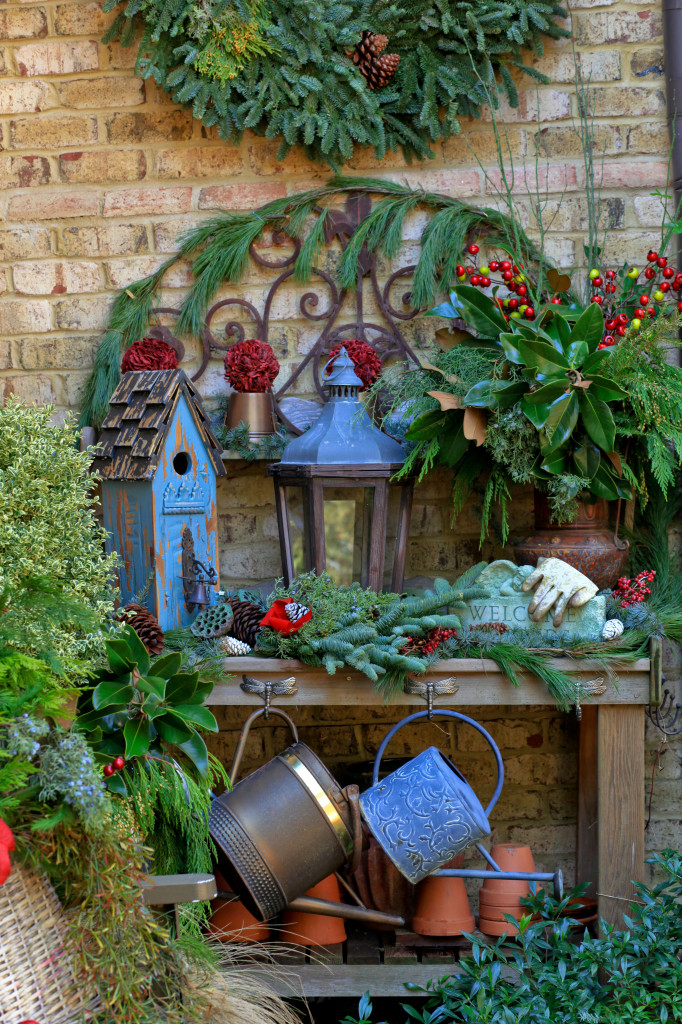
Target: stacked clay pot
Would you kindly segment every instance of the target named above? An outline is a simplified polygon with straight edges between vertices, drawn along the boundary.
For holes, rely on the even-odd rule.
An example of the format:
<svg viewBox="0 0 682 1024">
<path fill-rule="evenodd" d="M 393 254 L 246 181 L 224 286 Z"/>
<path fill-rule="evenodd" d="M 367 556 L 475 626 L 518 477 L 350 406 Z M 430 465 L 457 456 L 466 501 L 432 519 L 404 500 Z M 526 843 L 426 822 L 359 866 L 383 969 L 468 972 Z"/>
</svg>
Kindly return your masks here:
<svg viewBox="0 0 682 1024">
<path fill-rule="evenodd" d="M 278 938 L 281 941 L 303 946 L 330 946 L 340 944 L 346 940 L 346 932 L 344 922 L 342 918 L 307 913 L 289 909 L 284 912 Z M 342 903 L 339 884 L 335 875 L 331 874 L 306 892 L 306 896 Z"/>
<path fill-rule="evenodd" d="M 270 936 L 270 930 L 267 924 L 258 920 L 247 909 L 241 901 L 236 896 L 232 899 L 217 898 L 211 901 L 212 916 L 209 921 L 208 931 L 212 938 L 225 942 L 260 942 L 267 941 Z M 222 875 L 216 869 L 215 874 L 218 891 L 229 891 L 229 887 Z"/>
<path fill-rule="evenodd" d="M 498 938 L 505 933 L 510 936 L 518 935 L 518 928 L 505 919 L 506 914 L 513 916 L 517 921 L 528 912 L 521 904 L 521 898 L 530 895 L 529 881 L 498 878 L 490 868 L 490 876 L 486 878 L 479 892 L 479 930 L 484 934 Z M 508 843 L 495 845 L 490 850 L 491 857 L 502 871 L 515 872 L 535 872 L 534 858 L 528 845 Z"/>
<path fill-rule="evenodd" d="M 472 933 L 475 927 L 475 920 L 470 907 L 463 878 L 454 877 L 427 877 L 417 886 L 417 901 L 415 913 L 412 919 L 412 930 L 419 935 L 446 937 L 460 935 L 465 932 Z M 464 853 L 444 865 L 444 868 L 458 868 L 462 866 Z"/>
</svg>

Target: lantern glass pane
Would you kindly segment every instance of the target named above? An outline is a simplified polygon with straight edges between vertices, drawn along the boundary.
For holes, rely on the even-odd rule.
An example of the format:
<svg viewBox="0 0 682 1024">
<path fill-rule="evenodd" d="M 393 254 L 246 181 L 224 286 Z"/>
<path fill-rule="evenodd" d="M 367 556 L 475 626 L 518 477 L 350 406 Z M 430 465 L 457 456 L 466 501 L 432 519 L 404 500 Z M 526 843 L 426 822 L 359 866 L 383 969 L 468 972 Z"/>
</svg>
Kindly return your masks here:
<svg viewBox="0 0 682 1024">
<path fill-rule="evenodd" d="M 307 571 L 312 567 L 310 545 L 311 533 L 309 517 L 308 489 L 289 485 L 286 489 L 287 513 L 287 522 L 293 562 L 294 575 L 297 576 Z"/>
<path fill-rule="evenodd" d="M 326 571 L 340 585 L 346 586 L 358 581 L 364 587 L 368 586 L 370 542 L 374 500 L 374 487 L 336 486 L 324 486 L 324 520 Z"/>
</svg>

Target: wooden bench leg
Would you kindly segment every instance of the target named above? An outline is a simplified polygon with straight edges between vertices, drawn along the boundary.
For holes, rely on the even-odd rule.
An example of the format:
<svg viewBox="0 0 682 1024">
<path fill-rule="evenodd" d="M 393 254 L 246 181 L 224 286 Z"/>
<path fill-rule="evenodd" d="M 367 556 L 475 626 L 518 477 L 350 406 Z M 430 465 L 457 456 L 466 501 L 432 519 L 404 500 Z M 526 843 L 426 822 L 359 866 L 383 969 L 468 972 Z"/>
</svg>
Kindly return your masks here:
<svg viewBox="0 0 682 1024">
<path fill-rule="evenodd" d="M 641 881 L 644 876 L 644 736 L 645 727 L 644 708 L 639 705 L 598 705 L 597 717 L 598 879 L 599 915 L 607 922 L 623 928 L 623 914 L 628 912 L 628 902 L 634 895 L 632 880 Z"/>
<path fill-rule="evenodd" d="M 582 716 L 579 729 L 577 843 L 576 870 L 576 880 L 578 884 L 589 883 L 588 895 L 595 896 L 597 889 L 598 857 L 598 790 L 597 767 L 597 733 L 598 709 L 597 705 L 587 704 L 582 706 Z"/>
</svg>

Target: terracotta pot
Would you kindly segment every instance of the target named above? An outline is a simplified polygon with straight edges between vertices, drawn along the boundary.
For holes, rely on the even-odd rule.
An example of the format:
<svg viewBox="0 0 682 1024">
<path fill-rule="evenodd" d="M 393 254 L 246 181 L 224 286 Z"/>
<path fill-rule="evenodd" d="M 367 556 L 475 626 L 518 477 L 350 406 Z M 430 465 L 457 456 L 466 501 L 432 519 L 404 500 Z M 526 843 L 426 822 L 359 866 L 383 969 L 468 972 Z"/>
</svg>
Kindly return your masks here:
<svg viewBox="0 0 682 1024">
<path fill-rule="evenodd" d="M 570 930 L 582 932 L 585 926 L 596 922 L 598 915 L 598 902 L 596 898 L 582 896 L 584 897 L 578 897 L 570 902 L 562 916 L 573 919 L 577 922 Z"/>
<path fill-rule="evenodd" d="M 463 878 L 454 877 L 430 877 L 423 880 L 417 887 L 417 902 L 415 914 L 412 920 L 412 930 L 418 934 L 430 936 L 453 936 L 473 932 L 475 925 L 475 920 L 470 907 Z M 459 863 L 449 862 L 446 867 L 461 866 L 461 856 L 455 859 Z"/>
<path fill-rule="evenodd" d="M 360 897 L 367 908 L 403 917 L 407 922 L 412 916 L 415 900 L 415 887 L 400 873 L 387 856 L 374 837 L 370 837 L 368 848 L 363 850 L 358 868 L 353 877 Z M 375 930 L 388 930 L 374 924 Z"/>
<path fill-rule="evenodd" d="M 216 899 L 211 902 L 212 915 L 209 922 L 208 930 L 211 937 L 219 941 L 228 942 L 260 942 L 267 941 L 270 937 L 270 930 L 267 925 L 257 920 L 235 896 L 233 900 L 221 899 Z M 217 886 L 220 891 L 229 891 L 228 885 L 219 871 L 215 871 Z"/>
<path fill-rule="evenodd" d="M 234 429 L 242 422 L 246 423 L 249 428 L 248 437 L 253 440 L 272 434 L 276 429 L 272 392 L 261 393 L 242 393 L 236 392 L 231 395 L 225 419 L 225 426 L 229 429 Z"/>
<path fill-rule="evenodd" d="M 493 937 L 499 937 L 506 933 L 510 937 L 518 935 L 519 931 L 514 925 L 506 921 L 494 921 L 487 919 L 479 918 L 479 931 L 486 935 Z"/>
<path fill-rule="evenodd" d="M 559 526 L 550 522 L 550 510 L 546 495 L 535 491 L 535 533 L 515 546 L 515 559 L 518 564 L 536 565 L 539 557 L 553 557 L 562 559 L 586 575 L 601 589 L 613 587 L 623 572 L 628 556 L 629 543 L 620 539 L 614 540 L 613 530 L 609 529 L 609 506 L 607 500 L 599 499 L 593 505 L 580 501 L 578 516 L 574 522 Z"/>
<path fill-rule="evenodd" d="M 535 866 L 530 847 L 523 844 L 506 843 L 494 845 L 490 851 L 491 857 L 502 871 L 529 872 L 535 872 Z M 493 871 L 489 868 L 489 873 L 484 880 L 480 895 L 484 900 L 493 901 L 497 895 L 502 899 L 512 899 L 527 895 L 530 891 L 529 883 L 524 880 L 501 879 L 496 877 Z"/>
<path fill-rule="evenodd" d="M 279 941 L 305 946 L 330 946 L 344 942 L 346 938 L 344 919 L 290 910 L 286 910 L 282 917 L 282 927 L 278 935 Z M 306 896 L 338 902 L 342 902 L 339 884 L 334 874 L 328 876 L 305 893 Z"/>
</svg>

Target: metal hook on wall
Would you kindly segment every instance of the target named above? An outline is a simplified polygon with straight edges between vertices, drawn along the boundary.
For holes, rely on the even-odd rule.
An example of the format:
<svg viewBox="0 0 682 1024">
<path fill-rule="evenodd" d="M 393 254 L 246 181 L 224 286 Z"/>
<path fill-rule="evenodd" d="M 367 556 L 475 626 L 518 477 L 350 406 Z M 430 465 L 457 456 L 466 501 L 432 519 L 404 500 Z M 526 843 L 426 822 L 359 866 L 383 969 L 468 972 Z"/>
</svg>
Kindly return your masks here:
<svg viewBox="0 0 682 1024">
<path fill-rule="evenodd" d="M 265 708 L 264 718 L 268 721 L 270 714 L 272 696 L 292 696 L 298 692 L 295 677 L 289 677 L 278 682 L 260 680 L 244 674 L 240 687 L 245 693 L 256 694 L 264 700 Z"/>
<path fill-rule="evenodd" d="M 408 678 L 405 688 L 405 693 L 422 697 L 426 700 L 428 719 L 432 720 L 434 712 L 434 698 L 440 696 L 453 695 L 457 692 L 459 688 L 456 684 L 456 677 L 452 676 L 441 680 L 417 680 Z"/>
<path fill-rule="evenodd" d="M 666 736 L 675 736 L 682 733 L 682 722 L 677 726 L 682 706 L 679 701 L 676 702 L 674 691 L 666 688 L 663 693 L 660 705 L 656 707 L 648 705 L 646 709 L 647 714 L 652 723 Z"/>
</svg>

